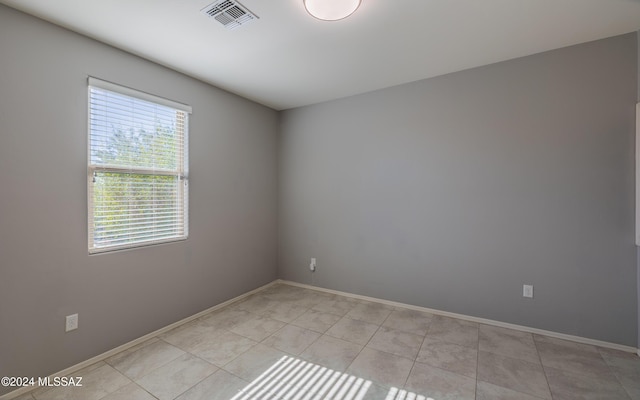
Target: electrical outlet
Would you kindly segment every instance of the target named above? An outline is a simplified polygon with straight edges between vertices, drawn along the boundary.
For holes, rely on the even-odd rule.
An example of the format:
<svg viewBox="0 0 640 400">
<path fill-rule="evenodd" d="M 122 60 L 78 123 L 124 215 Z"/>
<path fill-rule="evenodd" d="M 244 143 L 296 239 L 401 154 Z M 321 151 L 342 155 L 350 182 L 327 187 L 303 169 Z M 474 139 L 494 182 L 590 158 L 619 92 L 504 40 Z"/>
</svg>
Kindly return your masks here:
<svg viewBox="0 0 640 400">
<path fill-rule="evenodd" d="M 311 261 L 309 267 L 310 271 L 315 272 L 316 268 L 316 258 L 311 258 Z"/>
<path fill-rule="evenodd" d="M 527 284 L 523 285 L 523 297 L 529 298 L 533 298 L 533 285 L 525 285 Z"/>
<path fill-rule="evenodd" d="M 66 319 L 65 332 L 68 332 L 74 330 L 78 328 L 78 314 L 74 314 L 72 315 L 66 316 Z"/>
</svg>

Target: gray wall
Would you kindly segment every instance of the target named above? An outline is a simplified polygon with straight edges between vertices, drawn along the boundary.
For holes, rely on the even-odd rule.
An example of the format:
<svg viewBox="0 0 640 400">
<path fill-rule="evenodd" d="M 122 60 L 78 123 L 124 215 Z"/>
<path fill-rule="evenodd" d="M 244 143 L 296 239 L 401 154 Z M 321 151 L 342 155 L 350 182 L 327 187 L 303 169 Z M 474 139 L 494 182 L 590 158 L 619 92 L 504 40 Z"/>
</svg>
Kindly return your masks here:
<svg viewBox="0 0 640 400">
<path fill-rule="evenodd" d="M 634 107 L 636 99 L 636 34 L 630 34 L 403 85 L 379 91 L 284 112 L 281 117 L 279 171 L 279 275 L 286 279 L 310 284 L 309 257 L 318 257 L 318 268 L 313 279 L 318 286 L 633 346 L 637 343 L 636 251 L 634 244 Z M 522 284 L 535 284 L 534 300 L 522 298 Z"/>
<path fill-rule="evenodd" d="M 278 113 L 170 70 L 0 5 L 0 210 L 0 376 L 44 376 L 70 366 L 195 313 L 276 279 L 277 125 Z M 87 162 L 87 75 L 104 79 L 193 105 L 190 123 L 190 236 L 188 241 L 89 257 L 87 250 L 86 166 Z M 64 315 L 79 313 L 79 330 L 64 334 Z"/>
<path fill-rule="evenodd" d="M 640 352 L 640 248 L 638 249 L 637 264 L 637 284 L 638 306 L 638 326 L 637 331 L 638 335 L 637 346 Z M 637 33 L 637 43 L 638 47 L 637 52 L 638 59 L 637 64 L 637 70 L 638 76 L 637 83 L 638 87 L 637 92 L 637 102 L 640 102 L 640 30 Z M 638 169 L 636 165 L 636 173 Z M 639 129 L 637 126 L 635 130 Z M 640 212 L 637 209 L 636 212 Z"/>
</svg>

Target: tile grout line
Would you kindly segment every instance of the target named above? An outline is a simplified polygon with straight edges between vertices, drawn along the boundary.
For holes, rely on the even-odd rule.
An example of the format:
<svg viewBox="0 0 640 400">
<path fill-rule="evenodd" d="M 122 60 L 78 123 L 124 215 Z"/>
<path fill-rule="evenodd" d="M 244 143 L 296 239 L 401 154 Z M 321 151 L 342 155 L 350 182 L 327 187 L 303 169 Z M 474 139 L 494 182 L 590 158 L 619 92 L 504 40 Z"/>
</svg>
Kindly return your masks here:
<svg viewBox="0 0 640 400">
<path fill-rule="evenodd" d="M 631 394 L 627 388 L 622 382 L 616 373 L 612 368 L 610 364 L 607 361 L 602 355 L 600 349 L 596 349 L 598 350 L 598 354 L 605 364 L 615 379 L 623 389 L 625 393 L 629 399 L 630 400 L 632 399 Z"/>
<path fill-rule="evenodd" d="M 363 351 L 371 340 L 375 335 L 379 329 L 381 325 L 379 325 L 375 332 L 374 332 L 368 340 L 362 347 L 357 354 L 345 369 L 343 373 L 346 373 Z M 341 319 L 344 318 L 353 319 L 347 316 L 357 305 L 356 305 L 350 309 Z M 347 340 L 339 338 L 336 339 L 339 339 L 344 340 L 351 343 L 354 343 Z M 360 321 L 363 322 L 367 322 L 365 321 Z M 385 320 L 386 322 L 386 317 Z"/>
<path fill-rule="evenodd" d="M 476 380 L 475 378 L 476 383 L 474 389 L 474 400 L 477 398 L 478 394 L 479 371 L 479 362 L 480 348 L 479 343 L 480 345 L 480 324 L 478 324 L 478 337 L 476 351 Z"/>
<path fill-rule="evenodd" d="M 181 351 L 182 353 L 178 355 L 170 360 L 160 365 L 156 365 L 154 362 L 155 367 L 150 370 L 146 373 L 138 378 L 134 379 L 125 374 L 125 372 L 120 370 L 116 366 L 106 363 L 124 376 L 131 380 L 133 382 L 137 384 L 137 380 L 145 377 L 149 375 L 155 371 L 167 365 L 181 357 L 186 354 L 192 354 L 180 348 L 169 343 L 160 338 L 156 338 L 158 342 L 162 342 L 165 344 Z M 147 347 L 153 343 L 150 343 L 144 346 L 129 354 L 135 353 Z"/>
<path fill-rule="evenodd" d="M 111 395 L 121 389 L 132 384 L 136 386 L 143 391 L 148 394 L 154 399 L 158 400 L 158 397 L 154 395 L 148 391 L 143 387 L 136 382 L 132 380 L 131 381 L 131 382 L 119 388 L 112 392 L 108 393 L 95 400 L 101 400 Z"/>
<path fill-rule="evenodd" d="M 483 350 L 484 353 L 488 353 L 492 355 L 534 365 L 537 365 L 532 361 L 523 359 L 490 351 Z M 537 395 L 526 393 L 522 391 L 511 388 L 509 388 L 490 382 L 477 379 L 477 381 L 486 383 L 513 391 L 522 394 L 539 399 L 544 400 Z M 549 389 L 549 393 L 552 397 L 552 395 L 544 367 L 542 364 L 539 352 L 537 349 L 537 345 L 535 340 L 533 340 L 536 347 L 536 353 L 540 362 L 540 365 L 543 369 L 543 374 L 546 382 Z M 480 350 L 478 347 L 478 358 L 479 360 Z M 478 363 L 478 373 L 479 371 L 479 361 Z"/>
<path fill-rule="evenodd" d="M 318 334 L 318 336 L 309 344 L 301 351 L 297 357 L 301 357 L 302 354 L 311 346 L 315 343 L 321 338 L 323 334 L 310 329 L 305 328 L 303 327 L 299 327 L 295 325 L 291 324 L 287 324 L 289 325 L 300 329 L 304 329 L 310 332 L 312 332 Z"/>
<path fill-rule="evenodd" d="M 363 350 L 368 346 L 371 341 L 380 330 L 383 326 L 387 319 L 390 317 L 394 310 L 392 309 L 390 313 L 384 319 L 370 338 L 360 351 L 358 355 L 354 359 L 350 365 L 354 362 Z M 417 356 L 412 360 L 412 367 L 410 368 L 408 373 L 401 388 L 398 389 L 406 390 L 406 384 L 415 366 Z M 410 359 L 402 356 L 373 348 L 369 348 L 371 349 L 406 359 Z M 425 341 L 426 333 L 423 338 L 423 342 Z M 381 385 L 378 386 L 384 386 L 379 382 L 375 382 Z M 420 348 L 418 352 L 419 355 Z"/>
<path fill-rule="evenodd" d="M 479 337 L 479 331 L 478 334 L 478 338 L 476 341 L 476 348 L 467 347 L 456 343 L 443 340 L 438 340 L 434 343 L 440 343 L 452 345 L 461 347 L 467 349 L 472 349 L 476 351 L 476 374 L 475 378 L 472 378 L 466 375 L 444 368 L 440 366 L 436 366 L 431 364 L 419 362 L 417 359 L 425 344 L 429 338 L 429 331 L 431 330 L 433 318 L 430 318 L 429 327 L 426 332 L 423 336 L 423 340 L 417 355 L 414 360 L 413 365 L 408 376 L 405 381 L 404 390 L 410 391 L 406 386 L 407 382 L 417 363 L 428 366 L 430 368 L 431 368 L 448 373 L 475 380 L 476 384 L 474 386 L 474 394 L 473 396 L 475 400 L 476 395 L 476 391 L 478 371 Z M 479 324 L 476 324 L 476 329 L 480 330 L 479 329 Z"/>
<path fill-rule="evenodd" d="M 202 361 L 215 367 L 216 369 L 210 374 L 206 376 L 194 384 L 192 385 L 181 393 L 174 397 L 174 400 L 178 398 L 198 385 L 213 375 L 222 370 L 224 370 L 220 367 L 204 359 L 197 355 L 185 350 L 186 353 Z M 253 348 L 253 345 L 252 347 L 249 348 Z M 244 351 L 243 353 L 240 354 L 244 354 Z"/>
<path fill-rule="evenodd" d="M 417 362 L 417 359 L 421 352 L 425 342 L 426 342 L 429 331 L 431 329 L 432 319 L 430 316 L 429 321 L 429 326 L 425 332 L 423 336 L 422 342 L 415 357 L 413 361 L 413 363 L 408 375 L 407 376 L 403 385 L 403 389 L 407 390 L 407 383 L 414 369 Z"/>
<path fill-rule="evenodd" d="M 142 390 L 149 394 L 152 397 L 159 400 L 159 398 L 151 393 L 143 387 L 136 382 L 134 381 L 132 381 L 132 383 Z"/>
<path fill-rule="evenodd" d="M 535 337 L 532 333 L 532 339 L 534 343 L 534 346 L 536 350 L 536 353 L 538 356 L 539 361 L 543 371 L 543 374 L 545 378 L 545 382 L 547 383 L 547 387 L 552 400 L 553 400 L 554 396 L 550 386 L 549 379 L 547 373 L 547 371 L 542 361 L 542 358 L 539 350 L 537 340 L 536 342 Z"/>
<path fill-rule="evenodd" d="M 482 324 L 479 323 L 478 326 L 477 356 L 476 377 L 476 392 L 478 382 L 482 382 L 486 383 L 506 389 L 538 399 L 543 400 L 545 399 L 539 397 L 539 396 L 517 390 L 479 379 L 479 357 L 481 351 L 479 347 L 480 339 L 480 333 L 479 331 Z M 490 351 L 483 350 L 482 352 L 516 361 L 523 362 L 534 365 L 536 365 L 533 361 L 528 360 Z M 441 341 L 444 343 L 455 345 L 467 348 L 469 348 L 453 342 Z M 437 367 L 433 367 L 435 368 L 449 372 L 457 373 L 443 368 Z M 536 347 L 536 354 L 538 355 L 538 359 L 540 359 L 540 355 Z M 545 375 L 545 381 L 547 381 L 546 374 Z M 542 366 L 541 360 L 539 365 Z M 535 339 L 534 344 L 535 346 Z"/>
</svg>

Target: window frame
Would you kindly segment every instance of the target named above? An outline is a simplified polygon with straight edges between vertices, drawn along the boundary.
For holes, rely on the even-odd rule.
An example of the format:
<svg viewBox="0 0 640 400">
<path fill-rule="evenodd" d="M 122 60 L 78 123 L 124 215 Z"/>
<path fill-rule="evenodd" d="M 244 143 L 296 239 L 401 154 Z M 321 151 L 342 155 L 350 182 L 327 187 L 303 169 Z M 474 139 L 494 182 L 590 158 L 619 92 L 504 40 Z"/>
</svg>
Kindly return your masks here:
<svg viewBox="0 0 640 400">
<path fill-rule="evenodd" d="M 113 83 L 92 77 L 88 77 L 87 82 L 87 226 L 87 238 L 88 250 L 90 255 L 144 247 L 187 240 L 189 234 L 189 191 L 188 187 L 189 175 L 189 116 L 192 112 L 191 106 Z M 184 116 L 183 127 L 178 143 L 182 143 L 182 149 L 177 149 L 177 169 L 153 168 L 129 165 L 92 164 L 92 88 L 110 92 L 162 106 L 171 108 L 178 112 L 182 112 Z M 182 222 L 180 235 L 163 238 L 153 238 L 146 240 L 138 240 L 134 242 L 103 246 L 96 246 L 94 225 L 95 221 L 95 212 L 93 196 L 95 174 L 101 172 L 110 173 L 155 176 L 175 176 L 181 184 L 177 184 L 175 199 L 182 207 Z"/>
</svg>

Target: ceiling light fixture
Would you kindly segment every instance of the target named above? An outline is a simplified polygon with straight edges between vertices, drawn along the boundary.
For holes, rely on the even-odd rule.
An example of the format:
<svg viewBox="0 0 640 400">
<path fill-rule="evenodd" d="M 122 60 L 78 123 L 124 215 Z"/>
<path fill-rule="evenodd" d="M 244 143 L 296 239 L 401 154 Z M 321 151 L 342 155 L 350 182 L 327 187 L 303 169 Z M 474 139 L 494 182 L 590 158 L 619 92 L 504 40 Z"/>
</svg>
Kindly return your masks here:
<svg viewBox="0 0 640 400">
<path fill-rule="evenodd" d="M 309 14 L 318 19 L 328 21 L 333 21 L 343 19 L 349 16 L 356 11 L 359 6 L 360 6 L 361 0 L 303 0 L 306 9 Z"/>
</svg>

